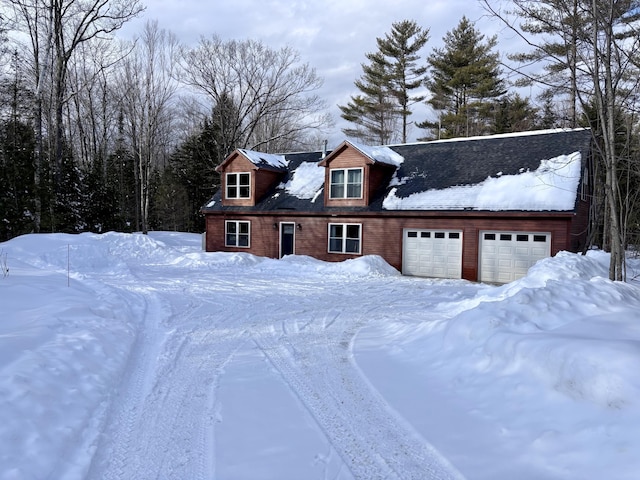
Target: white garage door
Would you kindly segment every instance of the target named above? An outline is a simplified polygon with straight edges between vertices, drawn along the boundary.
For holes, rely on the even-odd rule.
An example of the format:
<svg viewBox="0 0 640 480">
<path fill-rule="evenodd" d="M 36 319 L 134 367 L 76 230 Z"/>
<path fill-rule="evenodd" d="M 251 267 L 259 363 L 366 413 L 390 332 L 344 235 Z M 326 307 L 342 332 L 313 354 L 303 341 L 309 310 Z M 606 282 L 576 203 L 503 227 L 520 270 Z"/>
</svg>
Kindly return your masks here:
<svg viewBox="0 0 640 480">
<path fill-rule="evenodd" d="M 551 233 L 482 231 L 480 235 L 480 281 L 494 283 L 507 283 L 522 277 L 526 275 L 529 268 L 539 260 L 550 256 L 551 246 Z"/>
<path fill-rule="evenodd" d="M 462 264 L 462 231 L 439 230 L 405 229 L 403 236 L 403 274 L 410 275 L 440 278 L 452 278 L 457 279 L 461 278 Z"/>
</svg>

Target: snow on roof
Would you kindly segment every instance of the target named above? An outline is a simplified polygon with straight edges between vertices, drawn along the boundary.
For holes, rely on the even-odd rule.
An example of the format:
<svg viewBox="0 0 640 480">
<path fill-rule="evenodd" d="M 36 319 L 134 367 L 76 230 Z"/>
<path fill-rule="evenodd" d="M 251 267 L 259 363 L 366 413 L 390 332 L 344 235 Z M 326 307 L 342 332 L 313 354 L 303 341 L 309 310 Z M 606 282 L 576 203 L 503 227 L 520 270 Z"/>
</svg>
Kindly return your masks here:
<svg viewBox="0 0 640 480">
<path fill-rule="evenodd" d="M 397 167 L 403 163 L 404 159 L 401 155 L 386 146 L 368 146 L 349 141 L 348 143 L 365 155 L 375 161 L 383 163 Z"/>
<path fill-rule="evenodd" d="M 284 186 L 285 191 L 289 194 L 302 199 L 314 199 L 318 191 L 323 187 L 325 176 L 325 169 L 318 166 L 317 162 L 303 162 L 292 172 L 292 177 Z"/>
<path fill-rule="evenodd" d="M 242 149 L 238 149 L 239 152 L 247 158 L 254 164 L 258 166 L 264 165 L 276 168 L 287 168 L 288 162 L 284 156 L 282 155 L 264 153 L 250 150 Z"/>
<path fill-rule="evenodd" d="M 547 160 L 543 160 L 537 170 L 524 172 L 517 175 L 501 175 L 496 178 L 490 177 L 476 185 L 461 185 L 439 190 L 434 189 L 410 195 L 406 197 L 395 196 L 397 189 L 393 188 L 383 202 L 383 208 L 387 210 L 453 210 L 466 209 L 495 211 L 506 210 L 539 211 L 569 211 L 574 209 L 576 195 L 581 173 L 581 156 L 578 151 L 568 155 L 563 155 Z"/>
</svg>

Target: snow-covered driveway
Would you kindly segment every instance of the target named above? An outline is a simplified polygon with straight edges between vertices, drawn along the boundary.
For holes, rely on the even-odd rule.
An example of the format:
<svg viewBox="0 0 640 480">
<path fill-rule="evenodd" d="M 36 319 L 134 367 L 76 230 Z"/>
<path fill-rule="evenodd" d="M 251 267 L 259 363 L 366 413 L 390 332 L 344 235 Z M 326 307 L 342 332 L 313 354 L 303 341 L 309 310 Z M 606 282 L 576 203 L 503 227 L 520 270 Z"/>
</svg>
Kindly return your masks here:
<svg viewBox="0 0 640 480">
<path fill-rule="evenodd" d="M 273 264 L 267 270 L 254 265 L 250 275 L 239 276 L 237 265 L 230 269 L 226 260 L 206 271 L 199 268 L 193 276 L 180 271 L 180 265 L 145 266 L 126 280 L 118 277 L 118 286 L 144 296 L 147 306 L 143 327 L 126 370 L 121 393 L 111 406 L 106 427 L 88 478 L 103 479 L 155 478 L 161 479 L 265 478 L 449 479 L 462 477 L 453 466 L 391 409 L 362 374 L 354 358 L 354 339 L 362 328 L 400 315 L 395 306 L 384 300 L 410 294 L 409 284 L 396 277 L 323 275 L 313 270 L 327 267 L 309 258 L 293 267 L 284 260 L 278 276 L 274 276 Z M 254 263 L 254 258 L 238 254 L 236 261 Z M 236 431 L 237 421 L 245 423 L 249 417 L 255 420 Z"/>
<path fill-rule="evenodd" d="M 588 478 L 638 479 L 640 440 L 640 290 L 637 280 L 626 284 L 607 281 L 607 254 L 592 251 L 587 257 L 564 253 L 537 263 L 524 279 L 502 286 L 403 277 L 376 256 L 330 264 L 295 255 L 278 261 L 244 254 L 202 253 L 198 235 L 159 232 L 148 235 L 28 235 L 0 244 L 0 264 L 10 269 L 0 279 L 0 480 L 160 480 L 369 479 L 568 480 Z M 630 277 L 640 272 L 640 261 L 629 261 Z"/>
</svg>

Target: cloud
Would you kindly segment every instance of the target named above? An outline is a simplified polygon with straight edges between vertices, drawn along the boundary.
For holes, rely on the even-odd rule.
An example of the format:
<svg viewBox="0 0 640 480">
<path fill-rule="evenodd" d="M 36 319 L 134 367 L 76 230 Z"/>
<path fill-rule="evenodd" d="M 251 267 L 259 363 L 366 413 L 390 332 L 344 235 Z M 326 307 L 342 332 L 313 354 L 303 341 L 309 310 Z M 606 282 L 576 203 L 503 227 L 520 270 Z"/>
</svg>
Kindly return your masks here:
<svg viewBox="0 0 640 480">
<path fill-rule="evenodd" d="M 393 21 L 414 20 L 421 26 L 430 30 L 430 39 L 423 51 L 425 58 L 434 47 L 440 47 L 445 33 L 455 28 L 464 14 L 472 21 L 477 21 L 477 28 L 488 37 L 494 35 L 500 27 L 497 21 L 489 20 L 478 2 L 466 0 L 429 1 L 419 0 L 398 0 L 393 2 L 378 0 L 329 0 L 321 2 L 308 0 L 234 0 L 230 2 L 204 2 L 200 0 L 156 0 L 148 3 L 147 8 L 141 17 L 125 26 L 120 35 L 131 39 L 147 20 L 158 20 L 160 27 L 172 31 L 182 43 L 195 45 L 202 36 L 207 37 L 215 34 L 224 39 L 256 39 L 273 48 L 288 46 L 295 48 L 300 54 L 302 61 L 310 64 L 326 82 L 318 94 L 329 103 L 332 115 L 337 122 L 330 144 L 335 145 L 343 139 L 337 102 L 343 102 L 358 93 L 353 83 L 362 73 L 361 64 L 366 61 L 365 53 L 377 51 L 376 37 L 382 37 L 390 31 Z M 428 110 L 424 107 L 418 109 L 412 120 L 421 121 Z M 420 136 L 416 129 L 415 136 Z"/>
</svg>

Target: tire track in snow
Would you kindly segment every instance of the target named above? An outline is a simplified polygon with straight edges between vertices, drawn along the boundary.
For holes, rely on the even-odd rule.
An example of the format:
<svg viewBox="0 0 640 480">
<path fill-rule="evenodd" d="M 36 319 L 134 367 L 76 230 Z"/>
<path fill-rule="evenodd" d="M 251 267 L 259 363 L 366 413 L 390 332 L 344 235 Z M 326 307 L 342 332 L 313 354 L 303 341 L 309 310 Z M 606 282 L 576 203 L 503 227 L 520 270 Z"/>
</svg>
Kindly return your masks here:
<svg viewBox="0 0 640 480">
<path fill-rule="evenodd" d="M 464 478 L 452 465 L 396 414 L 366 380 L 353 359 L 353 341 L 359 329 L 367 323 L 368 312 L 346 315 L 339 309 L 331 308 L 320 321 L 313 323 L 305 321 L 300 329 L 296 322 L 289 328 L 283 319 L 280 333 L 271 327 L 252 334 L 254 342 L 313 416 L 356 479 L 393 479 L 450 480 Z"/>
<path fill-rule="evenodd" d="M 151 478 L 203 480 L 214 477 L 215 463 L 214 455 L 215 391 L 218 375 L 233 355 L 247 340 L 245 329 L 230 330 L 223 324 L 228 312 L 217 310 L 211 302 L 192 298 L 185 311 L 169 319 L 157 305 L 146 313 L 148 320 L 142 337 L 134 349 L 134 357 L 129 364 L 131 373 L 124 379 L 125 391 L 115 403 L 110 421 L 89 474 L 89 479 L 121 480 L 135 478 Z M 180 328 L 169 328 L 178 324 Z"/>
<path fill-rule="evenodd" d="M 128 463 L 128 450 L 134 436 L 136 420 L 139 416 L 142 396 L 149 378 L 148 373 L 152 368 L 154 354 L 158 340 L 144 326 L 136 338 L 132 350 L 132 354 L 125 367 L 125 374 L 121 383 L 121 389 L 112 401 L 105 428 L 98 443 L 97 449 L 88 471 L 87 478 L 113 479 L 115 480 L 127 478 Z M 143 314 L 145 318 L 160 316 L 161 312 L 158 299 L 147 292 L 143 292 L 147 306 Z M 106 468 L 107 472 L 103 473 Z"/>
</svg>

